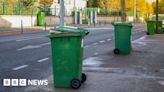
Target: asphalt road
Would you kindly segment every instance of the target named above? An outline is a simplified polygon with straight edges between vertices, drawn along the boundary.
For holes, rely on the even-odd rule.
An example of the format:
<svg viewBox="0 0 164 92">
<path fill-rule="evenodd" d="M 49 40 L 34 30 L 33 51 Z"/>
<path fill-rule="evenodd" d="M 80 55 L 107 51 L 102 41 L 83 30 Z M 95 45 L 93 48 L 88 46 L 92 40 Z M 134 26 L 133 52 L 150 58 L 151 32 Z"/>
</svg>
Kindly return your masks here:
<svg viewBox="0 0 164 92">
<path fill-rule="evenodd" d="M 20 79 L 45 79 L 49 76 L 52 75 L 51 58 L 51 52 L 50 41 L 48 37 L 47 38 L 48 33 L 44 32 L 40 33 L 30 33 L 21 35 L 11 36 L 0 37 L 0 53 L 1 51 L 0 58 L 0 63 L 1 61 L 0 68 L 0 92 L 23 92 L 23 90 L 27 87 L 3 87 L 2 82 L 3 79 L 11 79 L 9 78 L 15 79 L 13 78 Z M 84 38 L 84 59 L 97 55 L 101 54 L 106 53 L 107 49 L 113 51 L 114 47 L 114 34 L 113 30 L 114 30 L 112 26 L 108 26 L 110 27 L 98 28 L 88 28 L 90 32 L 90 34 Z M 134 41 L 144 36 L 145 34 L 145 28 L 141 25 L 137 25 L 133 27 L 132 36 L 132 40 Z"/>
</svg>

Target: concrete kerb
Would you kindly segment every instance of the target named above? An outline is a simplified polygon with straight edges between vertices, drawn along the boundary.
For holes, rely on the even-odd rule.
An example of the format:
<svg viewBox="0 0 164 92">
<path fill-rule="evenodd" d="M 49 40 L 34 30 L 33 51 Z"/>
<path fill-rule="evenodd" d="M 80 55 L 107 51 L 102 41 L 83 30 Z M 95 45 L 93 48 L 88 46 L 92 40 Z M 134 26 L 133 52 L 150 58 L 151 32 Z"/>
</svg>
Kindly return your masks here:
<svg viewBox="0 0 164 92">
<path fill-rule="evenodd" d="M 50 27 L 46 27 L 46 29 L 45 31 L 45 27 L 28 27 L 24 28 L 23 29 L 21 28 L 0 28 L 0 36 L 14 35 L 16 35 L 24 33 L 37 32 L 43 32 L 47 31 L 48 33 L 49 28 L 52 28 Z M 87 25 L 69 25 L 67 26 L 72 26 L 84 28 L 89 28 L 102 27 L 100 26 L 93 26 L 93 25 L 88 27 Z M 108 26 L 102 26 L 104 27 L 108 27 L 111 25 L 106 25 Z"/>
<path fill-rule="evenodd" d="M 47 26 L 45 31 L 45 28 L 45 27 L 24 27 L 23 29 L 19 27 L 20 28 L 0 28 L 0 36 L 11 35 L 15 35 L 24 33 L 37 32 L 41 32 L 48 31 L 50 27 L 48 25 L 48 28 Z M 87 26 L 87 24 L 70 24 L 67 26 L 72 26 L 84 28 L 97 28 L 108 27 L 112 27 L 112 25 L 111 24 L 101 25 L 97 24 L 95 25 Z M 144 25 L 142 24 L 134 23 L 136 24 L 134 25 Z M 59 25 L 54 25 L 57 26 Z"/>
<path fill-rule="evenodd" d="M 37 32 L 44 32 L 45 30 L 45 28 L 43 27 L 28 27 L 24 28 L 23 29 L 21 28 L 0 28 L 0 36 L 14 35 L 23 34 L 24 33 Z"/>
</svg>

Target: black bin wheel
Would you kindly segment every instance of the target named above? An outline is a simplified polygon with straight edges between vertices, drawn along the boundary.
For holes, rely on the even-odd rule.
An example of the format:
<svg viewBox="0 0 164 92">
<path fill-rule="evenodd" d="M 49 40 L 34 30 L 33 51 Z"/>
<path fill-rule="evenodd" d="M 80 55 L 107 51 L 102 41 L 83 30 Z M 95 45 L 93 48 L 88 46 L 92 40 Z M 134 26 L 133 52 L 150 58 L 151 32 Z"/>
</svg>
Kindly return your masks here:
<svg viewBox="0 0 164 92">
<path fill-rule="evenodd" d="M 113 53 L 114 51 L 114 55 L 115 53 L 116 55 L 120 54 L 120 50 L 118 49 L 114 49 Z"/>
<path fill-rule="evenodd" d="M 82 78 L 81 83 L 84 83 L 87 79 L 87 77 L 85 73 L 82 73 Z"/>
<path fill-rule="evenodd" d="M 150 35 L 150 33 L 148 32 L 145 34 Z"/>
<path fill-rule="evenodd" d="M 80 88 L 81 84 L 81 81 L 78 79 L 72 79 L 71 82 L 71 88 L 76 89 Z"/>
</svg>

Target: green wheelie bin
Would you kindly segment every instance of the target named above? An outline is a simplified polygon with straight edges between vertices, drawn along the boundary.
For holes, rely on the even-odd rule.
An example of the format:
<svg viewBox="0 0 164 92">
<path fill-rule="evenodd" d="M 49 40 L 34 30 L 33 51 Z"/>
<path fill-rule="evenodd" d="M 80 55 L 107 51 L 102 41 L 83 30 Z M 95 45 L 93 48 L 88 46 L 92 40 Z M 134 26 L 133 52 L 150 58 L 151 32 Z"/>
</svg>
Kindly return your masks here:
<svg viewBox="0 0 164 92">
<path fill-rule="evenodd" d="M 150 20 L 148 21 L 147 22 L 147 35 L 154 35 L 155 33 L 155 21 L 151 20 Z"/>
<path fill-rule="evenodd" d="M 159 34 L 163 33 L 162 22 L 163 21 L 158 21 L 158 31 L 157 29 L 156 33 Z M 155 28 L 155 30 L 156 30 L 156 29 Z"/>
<path fill-rule="evenodd" d="M 83 48 L 84 42 L 83 44 L 83 39 L 89 32 L 88 30 L 80 28 L 74 27 L 69 27 L 67 26 L 63 27 L 59 26 L 59 27 L 49 29 L 51 30 L 49 37 L 51 39 L 52 57 L 53 72 L 53 76 L 54 86 L 57 87 L 70 87 L 74 89 L 78 89 L 81 85 L 83 83 L 86 81 L 86 76 L 83 72 L 82 74 L 82 68 L 83 52 Z"/>
<path fill-rule="evenodd" d="M 132 48 L 131 43 L 131 34 L 132 24 L 129 22 L 115 22 L 111 24 L 114 26 L 115 40 L 115 45 L 114 54 L 130 54 Z"/>
<path fill-rule="evenodd" d="M 37 18 L 37 26 L 44 26 L 45 24 L 45 13 L 41 11 L 39 13 L 38 11 Z"/>
</svg>

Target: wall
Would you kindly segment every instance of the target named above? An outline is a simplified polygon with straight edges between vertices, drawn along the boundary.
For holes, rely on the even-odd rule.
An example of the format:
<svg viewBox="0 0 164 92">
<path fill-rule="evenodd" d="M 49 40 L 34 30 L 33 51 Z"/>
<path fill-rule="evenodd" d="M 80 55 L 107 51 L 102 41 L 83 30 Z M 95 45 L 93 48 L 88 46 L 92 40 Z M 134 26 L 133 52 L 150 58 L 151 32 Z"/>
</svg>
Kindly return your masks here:
<svg viewBox="0 0 164 92">
<path fill-rule="evenodd" d="M 121 18 L 120 17 L 116 17 L 106 16 L 97 16 L 97 23 L 109 23 L 117 21 L 121 21 Z"/>
<path fill-rule="evenodd" d="M 7 16 L 3 15 L 5 16 L 0 16 L 0 22 L 1 20 L 0 25 L 0 27 L 20 27 L 22 23 L 23 25 L 24 26 L 31 26 L 35 24 L 36 17 L 34 16 L 9 16 L 5 15 Z"/>
<path fill-rule="evenodd" d="M 121 17 L 117 17 L 105 16 L 98 16 L 97 21 L 99 23 L 107 23 L 116 22 L 119 21 L 117 22 L 121 21 Z M 144 23 L 145 22 L 143 17 L 138 17 L 137 20 L 137 22 L 142 23 Z M 135 21 L 134 20 L 133 16 L 129 16 L 125 19 L 128 21 L 131 22 Z"/>
<path fill-rule="evenodd" d="M 36 26 L 37 20 L 36 21 L 36 16 L 10 16 L 4 15 L 6 16 L 0 16 L 0 25 L 1 29 L 3 27 L 7 28 L 12 27 L 21 27 L 21 23 L 24 27 L 29 27 Z M 51 16 L 47 16 L 45 17 L 46 23 L 49 27 L 50 26 L 59 25 L 60 21 L 59 17 Z M 67 23 L 73 23 L 73 18 L 71 17 L 65 17 L 65 21 L 67 21 Z"/>
<path fill-rule="evenodd" d="M 24 27 L 29 27 L 36 26 L 36 16 L 0 16 L 0 25 L 1 29 L 3 27 L 8 27 L 6 28 L 13 27 L 21 27 L 21 21 Z M 98 16 L 97 19 L 97 23 L 103 23 L 107 24 L 118 21 L 121 21 L 121 18 L 120 17 L 116 17 L 102 16 Z M 60 20 L 59 17 L 53 16 L 46 16 L 46 18 L 45 18 L 47 26 L 53 26 L 58 25 L 60 24 Z M 74 22 L 73 19 L 74 21 L 73 17 L 65 17 L 65 21 L 70 24 L 74 23 Z M 131 17 L 127 17 L 127 21 L 133 21 L 133 18 Z M 144 19 L 143 18 L 139 18 L 139 21 L 137 22 L 144 22 Z"/>
<path fill-rule="evenodd" d="M 46 19 L 46 24 L 49 26 L 59 25 L 60 23 L 60 17 L 48 16 L 44 19 Z M 65 17 L 65 21 L 70 24 L 71 24 L 75 21 L 73 21 L 73 17 Z"/>
</svg>

